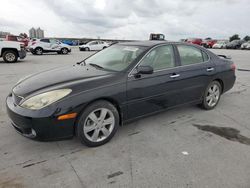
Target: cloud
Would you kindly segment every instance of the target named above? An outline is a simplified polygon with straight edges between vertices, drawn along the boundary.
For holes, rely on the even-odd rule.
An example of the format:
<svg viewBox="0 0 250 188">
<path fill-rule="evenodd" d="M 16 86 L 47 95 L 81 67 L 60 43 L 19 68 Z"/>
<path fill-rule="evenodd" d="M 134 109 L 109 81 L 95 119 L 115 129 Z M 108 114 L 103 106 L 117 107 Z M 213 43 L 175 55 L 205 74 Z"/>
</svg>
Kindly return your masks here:
<svg viewBox="0 0 250 188">
<path fill-rule="evenodd" d="M 10 28 L 14 31 L 21 28 L 26 29 L 32 26 L 36 27 L 41 26 L 45 31 L 45 35 L 49 36 L 78 37 L 96 37 L 98 36 L 108 38 L 147 39 L 150 32 L 160 32 L 165 34 L 167 38 L 175 40 L 180 38 L 195 37 L 205 37 L 209 36 L 215 38 L 227 37 L 235 33 L 243 35 L 249 34 L 247 23 L 250 5 L 248 0 L 174 0 L 135 0 L 131 1 L 123 0 L 91 0 L 45 0 L 37 1 L 27 0 L 21 1 L 15 0 L 3 1 L 0 9 L 0 26 L 13 24 Z M 11 10 L 15 10 L 10 13 L 6 12 L 2 7 L 7 7 Z M 1 17 L 6 20 L 8 17 L 7 21 L 2 22 Z M 23 11 L 25 9 L 30 11 Z M 24 31 L 18 31 L 19 33 Z"/>
</svg>

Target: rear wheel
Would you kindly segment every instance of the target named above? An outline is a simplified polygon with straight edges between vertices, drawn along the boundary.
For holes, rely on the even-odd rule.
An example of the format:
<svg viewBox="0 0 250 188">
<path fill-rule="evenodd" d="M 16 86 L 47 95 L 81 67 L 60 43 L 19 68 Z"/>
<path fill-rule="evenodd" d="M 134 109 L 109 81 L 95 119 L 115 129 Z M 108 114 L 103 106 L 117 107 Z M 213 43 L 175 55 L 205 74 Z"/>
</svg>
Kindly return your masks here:
<svg viewBox="0 0 250 188">
<path fill-rule="evenodd" d="M 106 143 L 113 137 L 117 130 L 119 126 L 119 115 L 117 109 L 110 103 L 106 101 L 102 100 L 100 101 L 95 102 L 86 108 L 80 117 L 77 124 L 77 132 L 79 139 L 80 137 L 81 142 L 88 146 L 93 147 L 99 146 L 104 144 Z"/>
<path fill-rule="evenodd" d="M 87 47 L 86 46 L 85 51 L 89 51 L 91 50 Z"/>
<path fill-rule="evenodd" d="M 38 55 L 42 55 L 43 53 L 43 49 L 39 47 L 38 46 L 35 50 L 35 54 Z"/>
<path fill-rule="evenodd" d="M 221 84 L 217 81 L 214 81 L 210 83 L 206 89 L 205 92 L 202 103 L 201 104 L 202 108 L 207 109 L 205 110 L 210 110 L 216 107 L 220 99 L 221 94 L 222 90 Z"/>
<path fill-rule="evenodd" d="M 15 51 L 11 50 L 8 50 L 3 53 L 3 58 L 6 63 L 13 63 L 17 61 L 18 57 L 17 53 Z"/>
<path fill-rule="evenodd" d="M 69 52 L 67 48 L 62 48 L 61 50 L 61 54 L 65 54 L 63 55 L 68 54 L 68 52 Z"/>
</svg>

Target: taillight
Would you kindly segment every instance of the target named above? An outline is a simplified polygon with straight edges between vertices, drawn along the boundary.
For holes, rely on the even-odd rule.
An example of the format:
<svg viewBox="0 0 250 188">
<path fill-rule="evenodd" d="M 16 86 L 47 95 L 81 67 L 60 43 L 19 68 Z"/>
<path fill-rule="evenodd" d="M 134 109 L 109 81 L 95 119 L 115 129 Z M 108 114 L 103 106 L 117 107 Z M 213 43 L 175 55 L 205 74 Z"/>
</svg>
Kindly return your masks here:
<svg viewBox="0 0 250 188">
<path fill-rule="evenodd" d="M 236 66 L 233 62 L 233 64 L 231 64 L 231 70 L 235 71 L 236 70 Z"/>
<path fill-rule="evenodd" d="M 32 42 L 32 44 L 31 45 L 37 44 L 35 43 L 37 42 Z"/>
</svg>

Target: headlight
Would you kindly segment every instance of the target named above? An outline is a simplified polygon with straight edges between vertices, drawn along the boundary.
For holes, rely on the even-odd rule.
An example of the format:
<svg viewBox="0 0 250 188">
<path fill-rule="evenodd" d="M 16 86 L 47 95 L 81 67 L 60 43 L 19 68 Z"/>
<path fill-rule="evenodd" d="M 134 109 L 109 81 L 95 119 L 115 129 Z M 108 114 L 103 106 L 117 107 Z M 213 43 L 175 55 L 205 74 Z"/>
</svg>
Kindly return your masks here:
<svg viewBox="0 0 250 188">
<path fill-rule="evenodd" d="M 37 95 L 30 98 L 29 98 L 23 102 L 20 106 L 25 108 L 34 110 L 38 110 L 55 102 L 68 95 L 73 90 L 69 89 L 61 89 L 59 90 L 55 90 L 40 94 Z"/>
</svg>

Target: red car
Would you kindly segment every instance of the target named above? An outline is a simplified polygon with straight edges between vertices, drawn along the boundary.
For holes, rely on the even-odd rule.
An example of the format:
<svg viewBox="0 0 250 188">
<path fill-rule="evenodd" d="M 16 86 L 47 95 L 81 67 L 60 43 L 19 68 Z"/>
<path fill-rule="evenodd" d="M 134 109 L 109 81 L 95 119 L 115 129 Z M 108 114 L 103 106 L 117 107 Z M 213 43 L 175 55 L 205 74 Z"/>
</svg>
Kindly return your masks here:
<svg viewBox="0 0 250 188">
<path fill-rule="evenodd" d="M 201 45 L 206 48 L 212 48 L 215 43 L 217 43 L 217 40 L 211 40 L 213 39 L 209 40 L 204 40 Z"/>
<path fill-rule="evenodd" d="M 25 47 L 27 47 L 29 42 L 29 39 L 27 38 L 23 38 L 19 36 L 11 35 L 6 35 L 6 40 L 9 41 L 15 41 L 23 43 Z"/>
<path fill-rule="evenodd" d="M 189 43 L 199 45 L 203 44 L 202 43 L 202 39 L 198 38 L 189 38 L 189 40 L 188 38 L 186 42 Z"/>
</svg>

